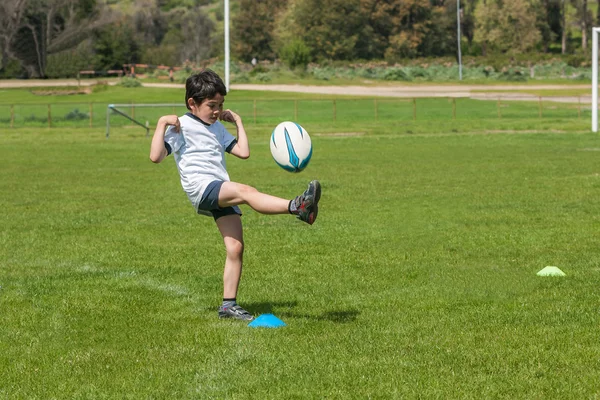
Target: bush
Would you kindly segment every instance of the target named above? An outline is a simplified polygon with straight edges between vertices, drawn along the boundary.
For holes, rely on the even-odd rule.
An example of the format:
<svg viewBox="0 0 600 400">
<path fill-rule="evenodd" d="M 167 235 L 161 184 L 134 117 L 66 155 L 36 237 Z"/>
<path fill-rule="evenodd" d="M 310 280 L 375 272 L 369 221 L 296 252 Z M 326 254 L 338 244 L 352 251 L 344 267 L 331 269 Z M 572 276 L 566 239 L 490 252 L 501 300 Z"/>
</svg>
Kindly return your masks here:
<svg viewBox="0 0 600 400">
<path fill-rule="evenodd" d="M 177 83 L 185 83 L 187 79 L 191 74 L 191 72 L 186 70 L 179 70 L 174 73 L 174 81 Z"/>
<path fill-rule="evenodd" d="M 328 67 L 323 68 L 315 67 L 311 72 L 314 78 L 319 80 L 323 80 L 327 81 L 331 79 L 336 75 L 334 70 L 333 69 Z"/>
<path fill-rule="evenodd" d="M 92 93 L 97 93 L 107 91 L 109 87 L 109 85 L 107 81 L 97 81 L 97 83 L 96 84 L 91 86 Z"/>
<path fill-rule="evenodd" d="M 463 79 L 478 79 L 482 80 L 490 77 L 490 75 L 494 73 L 493 67 L 485 67 L 479 66 L 481 67 L 463 67 Z"/>
<path fill-rule="evenodd" d="M 272 80 L 271 76 L 267 73 L 260 73 L 255 76 L 256 81 L 261 82 L 269 82 Z"/>
<path fill-rule="evenodd" d="M 7 62 L 0 71 L 0 79 L 8 79 L 24 77 L 28 74 L 21 64 L 20 61 L 12 59 Z"/>
<path fill-rule="evenodd" d="M 297 39 L 292 41 L 281 49 L 279 56 L 291 69 L 298 67 L 305 69 L 311 60 L 311 52 L 309 47 L 300 39 Z"/>
<path fill-rule="evenodd" d="M 412 78 L 424 78 L 428 79 L 430 77 L 427 69 L 424 68 L 420 66 L 415 66 L 417 67 L 409 67 L 405 68 L 406 74 Z"/>
<path fill-rule="evenodd" d="M 254 77 L 260 74 L 268 73 L 269 71 L 267 68 L 261 65 L 257 65 L 249 71 L 248 75 L 251 77 Z"/>
<path fill-rule="evenodd" d="M 75 121 L 89 119 L 89 114 L 80 112 L 77 108 L 76 108 L 65 115 L 64 119 L 67 120 L 71 121 Z"/>
<path fill-rule="evenodd" d="M 566 60 L 566 64 L 572 67 L 580 68 L 581 67 L 587 65 L 589 66 L 590 60 L 587 58 L 592 58 L 583 54 L 574 54 L 566 57 L 565 62 Z"/>
<path fill-rule="evenodd" d="M 357 75 L 358 76 L 369 79 L 378 79 L 379 77 L 379 73 L 376 67 L 367 66 L 365 67 L 360 67 L 355 70 Z"/>
<path fill-rule="evenodd" d="M 509 81 L 522 82 L 527 81 L 527 76 L 522 70 L 514 68 L 508 68 L 510 69 L 505 69 L 498 77 L 499 80 Z"/>
<path fill-rule="evenodd" d="M 391 81 L 410 81 L 411 79 L 410 77 L 403 69 L 395 67 L 391 67 L 393 68 L 386 69 L 382 77 L 384 80 Z"/>
<path fill-rule="evenodd" d="M 149 74 L 150 77 L 159 79 L 161 77 L 168 77 L 169 75 L 169 71 L 164 69 L 159 69 L 157 68 Z"/>
<path fill-rule="evenodd" d="M 249 75 L 245 73 L 241 73 L 234 76 L 233 75 L 232 81 L 234 81 L 237 83 L 249 83 L 250 81 Z"/>
<path fill-rule="evenodd" d="M 579 81 L 589 81 L 592 79 L 591 74 L 591 72 L 588 76 L 588 74 L 580 73 L 582 74 L 577 74 L 572 76 L 571 79 Z"/>
<path fill-rule="evenodd" d="M 175 61 L 178 57 L 178 48 L 174 45 L 170 45 L 166 44 L 161 46 L 148 47 L 144 48 L 143 53 L 141 58 L 141 62 L 145 64 L 160 65 L 172 65 L 174 59 Z"/>
<path fill-rule="evenodd" d="M 87 41 L 82 43 L 73 50 L 66 50 L 61 52 L 48 55 L 45 73 L 48 78 L 70 78 L 78 76 L 80 70 L 94 69 L 94 51 L 90 42 Z"/>
<path fill-rule="evenodd" d="M 142 86 L 141 82 L 135 78 L 129 77 L 123 77 L 120 82 L 121 86 L 129 88 L 138 87 Z"/>
<path fill-rule="evenodd" d="M 39 122 L 46 123 L 48 122 L 48 118 L 44 116 L 45 117 L 37 117 L 36 115 L 32 114 L 29 117 L 25 116 L 24 119 L 25 122 Z"/>
</svg>

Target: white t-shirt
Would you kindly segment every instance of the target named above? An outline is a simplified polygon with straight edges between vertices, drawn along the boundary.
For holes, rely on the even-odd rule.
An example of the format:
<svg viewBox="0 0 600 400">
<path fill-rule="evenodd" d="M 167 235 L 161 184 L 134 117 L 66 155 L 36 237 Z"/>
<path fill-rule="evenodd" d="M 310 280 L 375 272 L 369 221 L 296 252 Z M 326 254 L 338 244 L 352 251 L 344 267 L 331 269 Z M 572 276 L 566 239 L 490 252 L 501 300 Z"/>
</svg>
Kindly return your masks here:
<svg viewBox="0 0 600 400">
<path fill-rule="evenodd" d="M 218 121 L 211 125 L 205 123 L 191 113 L 187 113 L 179 118 L 181 129 L 179 133 L 175 132 L 173 126 L 168 127 L 164 139 L 168 151 L 173 154 L 180 175 L 181 185 L 189 199 L 197 210 L 203 194 L 208 184 L 216 180 L 223 181 L 229 181 L 230 179 L 226 169 L 225 152 L 229 152 L 237 142 L 236 138 L 228 132 L 222 123 Z"/>
</svg>

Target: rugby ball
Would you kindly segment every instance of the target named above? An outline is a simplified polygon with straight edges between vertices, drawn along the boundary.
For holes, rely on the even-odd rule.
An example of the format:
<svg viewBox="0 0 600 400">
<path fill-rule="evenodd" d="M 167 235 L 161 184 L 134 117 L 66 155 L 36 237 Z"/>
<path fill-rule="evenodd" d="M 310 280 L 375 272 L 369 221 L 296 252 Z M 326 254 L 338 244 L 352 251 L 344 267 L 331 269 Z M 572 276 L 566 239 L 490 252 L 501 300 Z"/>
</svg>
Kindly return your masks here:
<svg viewBox="0 0 600 400">
<path fill-rule="evenodd" d="M 290 172 L 299 172 L 306 168 L 312 156 L 312 145 L 310 137 L 304 128 L 295 122 L 285 121 L 276 126 L 271 135 L 270 146 L 271 153 L 276 163 L 282 168 Z"/>
</svg>

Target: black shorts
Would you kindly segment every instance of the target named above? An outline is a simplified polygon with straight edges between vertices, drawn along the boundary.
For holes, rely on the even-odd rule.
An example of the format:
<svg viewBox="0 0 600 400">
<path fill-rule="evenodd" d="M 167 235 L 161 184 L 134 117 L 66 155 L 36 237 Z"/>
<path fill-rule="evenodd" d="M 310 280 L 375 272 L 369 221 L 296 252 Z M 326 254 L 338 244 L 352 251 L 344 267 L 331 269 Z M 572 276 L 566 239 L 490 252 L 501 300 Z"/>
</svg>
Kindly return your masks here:
<svg viewBox="0 0 600 400">
<path fill-rule="evenodd" d="M 218 204 L 218 200 L 221 187 L 224 181 L 212 181 L 206 188 L 198 206 L 198 213 L 206 215 L 209 214 L 216 220 L 221 217 L 228 215 L 242 215 L 242 213 L 238 206 L 220 208 Z"/>
</svg>

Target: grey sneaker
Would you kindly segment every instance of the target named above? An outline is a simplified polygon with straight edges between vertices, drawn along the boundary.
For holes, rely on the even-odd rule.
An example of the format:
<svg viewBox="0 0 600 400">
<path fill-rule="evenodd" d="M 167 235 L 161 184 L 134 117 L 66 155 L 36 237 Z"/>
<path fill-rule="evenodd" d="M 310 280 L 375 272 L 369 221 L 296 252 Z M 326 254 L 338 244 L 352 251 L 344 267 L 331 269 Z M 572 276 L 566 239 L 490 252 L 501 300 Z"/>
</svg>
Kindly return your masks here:
<svg viewBox="0 0 600 400">
<path fill-rule="evenodd" d="M 253 316 L 239 305 L 236 304 L 230 307 L 222 306 L 219 307 L 218 314 L 219 318 L 231 318 L 248 321 L 252 321 L 254 318 Z"/>
<path fill-rule="evenodd" d="M 296 197 L 294 201 L 296 208 L 296 213 L 297 218 L 311 225 L 315 222 L 318 214 L 318 205 L 321 195 L 321 189 L 320 184 L 316 179 L 310 182 L 308 187 L 302 195 Z"/>
</svg>

